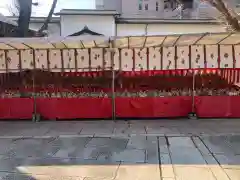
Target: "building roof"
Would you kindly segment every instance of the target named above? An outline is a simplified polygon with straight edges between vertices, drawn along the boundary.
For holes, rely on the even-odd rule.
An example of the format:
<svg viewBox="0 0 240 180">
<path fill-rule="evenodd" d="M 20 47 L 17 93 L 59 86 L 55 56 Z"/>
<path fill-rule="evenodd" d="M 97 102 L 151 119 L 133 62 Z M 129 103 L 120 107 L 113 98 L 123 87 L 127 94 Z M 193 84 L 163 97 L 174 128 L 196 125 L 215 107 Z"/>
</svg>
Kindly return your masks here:
<svg viewBox="0 0 240 180">
<path fill-rule="evenodd" d="M 46 17 L 31 17 L 30 22 L 33 23 L 43 23 L 46 19 Z M 60 23 L 60 17 L 52 17 L 50 21 L 50 23 Z M 18 17 L 16 16 L 8 16 L 7 18 L 14 22 L 16 22 L 18 19 Z"/>
<path fill-rule="evenodd" d="M 0 22 L 2 22 L 16 26 L 18 26 L 17 22 L 8 17 L 5 16 L 0 13 Z"/>
<path fill-rule="evenodd" d="M 219 23 L 219 22 L 213 19 L 170 19 L 152 18 L 135 18 L 121 17 L 117 17 L 116 19 L 116 23 L 121 24 L 215 24 Z"/>
<path fill-rule="evenodd" d="M 0 36 L 3 37 L 16 37 L 18 34 L 18 26 L 17 22 L 8 17 L 6 17 L 1 14 L 0 15 Z M 29 29 L 28 32 L 28 36 L 34 36 L 36 35 L 36 31 Z M 42 34 L 41 36 L 43 36 Z"/>
<path fill-rule="evenodd" d="M 62 9 L 60 12 L 55 14 L 56 15 L 120 15 L 117 11 L 113 10 L 103 10 L 87 9 L 88 10 L 82 9 Z"/>
<path fill-rule="evenodd" d="M 82 30 L 77 32 L 70 35 L 68 36 L 75 36 L 88 35 L 99 36 L 103 36 L 103 34 L 100 34 L 91 30 L 86 26 L 82 29 Z"/>
</svg>

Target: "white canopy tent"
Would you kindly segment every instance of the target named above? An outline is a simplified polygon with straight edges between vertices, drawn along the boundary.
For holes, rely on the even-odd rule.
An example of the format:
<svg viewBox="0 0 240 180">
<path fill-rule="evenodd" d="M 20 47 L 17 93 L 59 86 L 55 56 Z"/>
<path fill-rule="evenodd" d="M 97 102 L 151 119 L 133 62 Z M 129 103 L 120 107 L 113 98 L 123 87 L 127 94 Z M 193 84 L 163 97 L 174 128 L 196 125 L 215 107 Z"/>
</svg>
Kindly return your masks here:
<svg viewBox="0 0 240 180">
<path fill-rule="evenodd" d="M 182 34 L 151 36 L 108 37 L 102 36 L 94 36 L 88 35 L 73 37 L 55 37 L 33 38 L 0 38 L 0 73 L 15 72 L 32 69 L 40 69 L 45 71 L 60 72 L 73 72 L 96 71 L 114 69 L 114 70 L 129 71 L 162 70 L 187 69 L 218 68 L 240 68 L 240 61 L 235 61 L 240 58 L 240 33 L 230 32 L 226 33 L 212 33 L 190 34 Z"/>
<path fill-rule="evenodd" d="M 108 48 L 114 46 L 114 48 L 134 48 L 157 47 L 161 47 L 178 46 L 201 45 L 235 45 L 240 44 L 240 33 L 231 32 L 225 33 L 211 33 L 189 34 L 160 35 L 146 36 L 140 36 L 118 37 L 92 36 L 67 37 L 61 37 L 27 38 L 0 38 L 0 50 L 6 50 L 15 49 L 19 50 L 24 49 L 60 49 L 83 48 Z"/>
<path fill-rule="evenodd" d="M 240 33 L 230 32 L 232 33 L 212 33 L 190 34 L 181 34 L 154 36 L 107 37 L 101 36 L 56 37 L 34 38 L 0 38 L 0 73 L 17 72 L 30 69 L 39 69 L 54 72 L 73 72 L 77 72 L 96 71 L 109 70 L 110 66 L 112 73 L 112 105 L 113 119 L 115 119 L 115 70 L 128 71 L 174 70 L 179 69 L 183 71 L 191 69 L 216 68 L 225 68 L 227 72 L 223 75 L 226 80 L 235 83 L 239 72 L 231 69 L 240 68 L 240 62 L 235 60 L 240 58 Z M 195 71 L 191 71 L 193 74 L 193 85 L 192 90 L 194 93 L 195 76 Z M 194 112 L 194 94 L 192 92 L 193 101 L 193 108 L 192 112 Z M 110 52 L 106 50 L 110 48 Z M 35 85 L 33 80 L 33 82 L 33 88 Z"/>
</svg>

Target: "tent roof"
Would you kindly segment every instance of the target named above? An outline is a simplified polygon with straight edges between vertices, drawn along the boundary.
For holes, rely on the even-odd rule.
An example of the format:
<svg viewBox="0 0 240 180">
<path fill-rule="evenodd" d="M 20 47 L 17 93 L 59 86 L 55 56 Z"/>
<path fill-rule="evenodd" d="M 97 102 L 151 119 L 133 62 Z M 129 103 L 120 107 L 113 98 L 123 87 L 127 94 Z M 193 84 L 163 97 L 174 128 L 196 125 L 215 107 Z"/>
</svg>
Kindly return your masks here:
<svg viewBox="0 0 240 180">
<path fill-rule="evenodd" d="M 97 36 L 86 35 L 82 36 L 68 37 L 59 37 L 25 38 L 0 38 L 0 49 L 4 50 L 17 49 L 51 49 L 82 48 L 105 48 L 109 47 L 122 48 L 142 48 L 146 47 L 171 46 L 177 46 L 200 45 L 235 45 L 240 44 L 240 33 L 232 32 L 227 32 L 225 33 L 210 33 L 188 34 L 182 34 L 164 35 L 142 36 L 115 37 Z"/>
</svg>

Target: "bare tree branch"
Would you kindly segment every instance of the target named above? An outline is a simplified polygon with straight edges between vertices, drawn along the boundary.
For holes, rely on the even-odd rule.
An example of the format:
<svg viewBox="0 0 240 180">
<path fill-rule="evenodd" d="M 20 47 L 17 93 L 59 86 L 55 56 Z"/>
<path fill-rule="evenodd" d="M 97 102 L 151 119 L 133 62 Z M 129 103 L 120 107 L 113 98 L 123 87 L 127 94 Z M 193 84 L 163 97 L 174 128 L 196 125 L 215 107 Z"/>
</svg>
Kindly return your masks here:
<svg viewBox="0 0 240 180">
<path fill-rule="evenodd" d="M 226 3 L 228 3 L 221 0 L 205 0 L 209 3 L 215 8 L 222 14 L 223 14 L 227 24 L 230 25 L 233 31 L 240 31 L 240 25 L 238 21 L 238 18 L 233 14 L 237 14 L 235 13 L 231 13 L 231 11 L 234 12 L 234 10 L 227 7 Z"/>
<path fill-rule="evenodd" d="M 39 30 L 38 33 L 42 33 L 44 30 L 48 29 L 48 25 L 51 19 L 57 4 L 58 0 L 53 0 L 53 2 L 47 18 L 46 19 L 43 25 Z"/>
</svg>

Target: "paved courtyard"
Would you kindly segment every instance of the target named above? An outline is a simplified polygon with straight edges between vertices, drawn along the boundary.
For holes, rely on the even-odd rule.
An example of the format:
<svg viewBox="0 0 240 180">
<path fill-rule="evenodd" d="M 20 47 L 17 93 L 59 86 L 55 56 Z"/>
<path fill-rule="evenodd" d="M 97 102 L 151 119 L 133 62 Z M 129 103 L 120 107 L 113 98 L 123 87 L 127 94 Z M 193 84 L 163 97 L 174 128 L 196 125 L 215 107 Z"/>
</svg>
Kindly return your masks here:
<svg viewBox="0 0 240 180">
<path fill-rule="evenodd" d="M 116 122 L 110 121 L 51 122 L 42 122 L 38 123 L 24 122 L 0 122 L 0 179 L 11 180 L 25 180 L 29 179 L 36 180 L 240 180 L 240 120 L 170 120 L 120 121 Z"/>
</svg>

